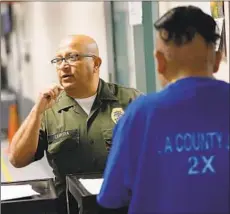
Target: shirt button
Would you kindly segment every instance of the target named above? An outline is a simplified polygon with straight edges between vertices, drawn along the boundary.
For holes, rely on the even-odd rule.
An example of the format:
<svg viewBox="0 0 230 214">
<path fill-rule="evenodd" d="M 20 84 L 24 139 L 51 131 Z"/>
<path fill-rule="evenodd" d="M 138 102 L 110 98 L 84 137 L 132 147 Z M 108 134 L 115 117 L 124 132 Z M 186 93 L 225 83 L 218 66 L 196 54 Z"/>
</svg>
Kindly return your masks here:
<svg viewBox="0 0 230 214">
<path fill-rule="evenodd" d="M 93 164 L 96 165 L 97 165 L 97 159 L 95 158 L 93 158 Z"/>
</svg>

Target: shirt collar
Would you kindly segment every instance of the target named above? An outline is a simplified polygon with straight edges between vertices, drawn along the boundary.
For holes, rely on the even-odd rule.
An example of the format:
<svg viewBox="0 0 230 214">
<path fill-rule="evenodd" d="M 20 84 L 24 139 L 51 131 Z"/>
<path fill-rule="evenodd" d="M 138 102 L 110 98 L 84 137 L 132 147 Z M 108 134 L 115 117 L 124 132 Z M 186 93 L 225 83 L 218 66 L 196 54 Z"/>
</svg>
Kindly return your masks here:
<svg viewBox="0 0 230 214">
<path fill-rule="evenodd" d="M 114 92 L 115 92 L 113 87 L 109 87 L 109 84 L 104 81 L 105 80 L 100 79 L 99 82 L 97 91 L 97 95 L 96 99 L 99 100 L 104 101 L 102 100 L 116 101 L 118 100 L 116 96 L 114 96 Z M 58 98 L 57 99 L 56 104 L 57 102 L 57 111 L 59 111 L 77 105 L 76 101 L 71 97 L 67 95 L 65 91 L 62 91 Z"/>
</svg>

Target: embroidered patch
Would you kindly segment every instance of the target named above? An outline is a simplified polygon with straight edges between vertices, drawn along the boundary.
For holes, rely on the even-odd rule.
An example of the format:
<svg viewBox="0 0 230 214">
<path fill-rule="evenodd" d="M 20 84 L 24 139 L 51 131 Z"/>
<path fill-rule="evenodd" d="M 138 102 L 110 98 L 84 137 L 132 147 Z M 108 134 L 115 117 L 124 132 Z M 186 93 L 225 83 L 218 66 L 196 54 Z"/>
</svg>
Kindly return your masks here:
<svg viewBox="0 0 230 214">
<path fill-rule="evenodd" d="M 121 117 L 124 113 L 124 110 L 121 108 L 115 108 L 112 110 L 111 117 L 111 118 L 115 124 L 116 124 Z"/>
</svg>

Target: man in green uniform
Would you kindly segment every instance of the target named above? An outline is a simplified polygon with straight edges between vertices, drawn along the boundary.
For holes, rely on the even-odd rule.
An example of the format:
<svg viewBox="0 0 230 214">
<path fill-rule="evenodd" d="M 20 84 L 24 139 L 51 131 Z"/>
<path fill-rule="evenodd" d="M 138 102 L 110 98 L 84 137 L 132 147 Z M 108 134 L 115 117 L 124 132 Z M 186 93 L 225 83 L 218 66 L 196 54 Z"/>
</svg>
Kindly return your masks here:
<svg viewBox="0 0 230 214">
<path fill-rule="evenodd" d="M 55 177 L 55 184 L 58 194 L 61 199 L 63 206 L 65 199 L 65 177 L 67 174 L 83 172 L 85 173 L 94 172 L 103 172 L 105 165 L 109 149 L 111 145 L 112 131 L 119 118 L 121 117 L 129 103 L 141 94 L 138 90 L 130 88 L 123 87 L 116 84 L 108 83 L 99 78 L 99 69 L 101 64 L 101 60 L 96 42 L 90 37 L 83 35 L 68 36 L 68 37 L 62 41 L 55 57 L 51 62 L 55 65 L 60 83 L 60 85 L 55 85 L 41 92 L 38 100 L 28 116 L 15 135 L 11 143 L 9 157 L 11 163 L 16 167 L 23 167 L 43 157 L 45 151 L 49 163 L 53 170 Z M 64 206 L 60 207 L 60 213 L 65 213 Z"/>
</svg>

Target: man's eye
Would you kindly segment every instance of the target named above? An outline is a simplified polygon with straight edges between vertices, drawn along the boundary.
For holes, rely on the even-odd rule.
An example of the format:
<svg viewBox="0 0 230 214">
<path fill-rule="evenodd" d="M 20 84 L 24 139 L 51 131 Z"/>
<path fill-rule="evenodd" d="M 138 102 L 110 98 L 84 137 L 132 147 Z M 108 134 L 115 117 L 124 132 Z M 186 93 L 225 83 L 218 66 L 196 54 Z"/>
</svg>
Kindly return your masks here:
<svg viewBox="0 0 230 214">
<path fill-rule="evenodd" d="M 78 55 L 73 55 L 75 56 L 69 56 L 68 59 L 72 61 L 74 61 L 78 60 L 79 56 L 78 58 Z"/>
<path fill-rule="evenodd" d="M 56 63 L 61 63 L 62 61 L 62 59 L 61 58 L 57 58 L 55 59 Z"/>
</svg>

